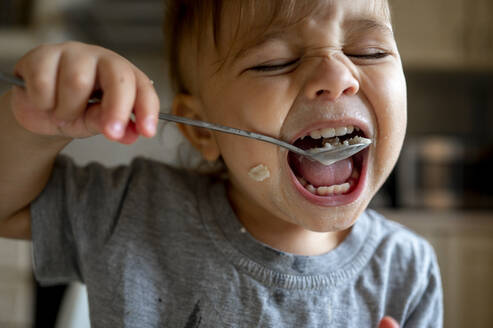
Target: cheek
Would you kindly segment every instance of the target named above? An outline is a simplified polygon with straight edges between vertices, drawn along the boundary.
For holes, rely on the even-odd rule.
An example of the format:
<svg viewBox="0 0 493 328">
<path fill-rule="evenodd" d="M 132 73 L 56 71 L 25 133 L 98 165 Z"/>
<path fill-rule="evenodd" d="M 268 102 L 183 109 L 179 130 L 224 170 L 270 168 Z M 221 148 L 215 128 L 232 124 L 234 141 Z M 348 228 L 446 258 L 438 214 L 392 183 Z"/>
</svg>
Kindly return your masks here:
<svg viewBox="0 0 493 328">
<path fill-rule="evenodd" d="M 220 93 L 211 93 L 219 96 L 207 99 L 206 102 L 210 119 L 222 124 L 269 135 L 276 137 L 279 133 L 282 124 L 290 109 L 295 97 L 290 97 L 288 93 L 289 85 L 287 79 L 277 78 L 259 80 L 254 83 L 242 83 L 241 79 L 230 83 L 223 83 Z"/>
<path fill-rule="evenodd" d="M 393 74 L 393 79 L 384 76 L 373 84 L 376 88 L 373 93 L 375 96 L 371 100 L 374 109 L 377 129 L 376 143 L 374 149 L 375 153 L 374 162 L 376 172 L 376 185 L 379 186 L 388 175 L 394 166 L 396 162 L 401 149 L 405 134 L 407 121 L 407 113 L 406 86 L 404 77 L 401 70 Z"/>
<path fill-rule="evenodd" d="M 246 180 L 258 184 L 259 182 L 253 180 L 248 174 L 251 169 L 261 164 L 266 166 L 271 176 L 262 183 L 271 181 L 277 174 L 279 163 L 278 147 L 267 143 L 246 138 L 226 135 L 217 135 L 217 141 L 221 151 L 224 160 L 231 174 L 235 176 L 238 181 Z"/>
<path fill-rule="evenodd" d="M 241 79 L 234 82 L 218 80 L 208 86 L 208 92 L 202 93 L 207 113 L 207 119 L 220 124 L 264 134 L 275 137 L 279 137 L 282 125 L 292 105 L 286 93 L 290 83 L 283 81 L 271 79 L 260 80 L 256 83 L 242 83 Z M 222 156 L 228 168 L 232 180 L 241 185 L 240 189 L 257 188 L 260 193 L 270 187 L 279 176 L 280 159 L 284 157 L 279 156 L 279 148 L 271 144 L 238 136 L 216 133 L 216 139 Z M 267 166 L 272 176 L 261 182 L 255 181 L 247 174 L 251 169 L 261 163 Z"/>
<path fill-rule="evenodd" d="M 229 173 L 229 179 L 234 189 L 247 199 L 253 200 L 257 204 L 263 204 L 272 211 L 275 211 L 272 204 L 276 203 L 275 199 L 280 196 L 278 187 L 281 179 L 280 164 L 281 157 L 279 149 L 275 146 L 258 141 L 245 139 L 240 137 L 228 140 L 218 137 L 218 143 L 221 148 L 221 152 Z M 269 177 L 264 180 L 259 181 L 249 175 L 252 169 L 259 166 L 260 164 L 264 165 L 269 173 Z"/>
</svg>

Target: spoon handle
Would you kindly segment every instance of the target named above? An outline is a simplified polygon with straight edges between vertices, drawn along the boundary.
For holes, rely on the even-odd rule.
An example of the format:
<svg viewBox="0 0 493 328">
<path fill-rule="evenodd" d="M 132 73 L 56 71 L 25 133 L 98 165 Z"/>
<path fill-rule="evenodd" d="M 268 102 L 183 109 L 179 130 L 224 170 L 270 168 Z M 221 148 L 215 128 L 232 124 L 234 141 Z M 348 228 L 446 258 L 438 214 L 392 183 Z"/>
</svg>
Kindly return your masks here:
<svg viewBox="0 0 493 328">
<path fill-rule="evenodd" d="M 25 88 L 25 84 L 23 80 L 22 79 L 18 77 L 13 75 L 7 74 L 0 72 L 0 80 L 4 81 L 10 84 L 15 85 L 20 87 Z"/>
<path fill-rule="evenodd" d="M 285 148 L 300 155 L 306 155 L 299 148 L 275 138 L 252 132 L 234 128 L 211 123 L 187 118 L 170 114 L 159 112 L 159 119 L 179 123 L 185 124 L 231 134 L 237 135 L 262 141 L 274 144 Z M 19 87 L 25 88 L 25 83 L 22 78 L 0 72 L 0 80 Z M 100 96 L 96 96 L 89 99 L 89 103 L 96 103 L 101 101 Z"/>
<path fill-rule="evenodd" d="M 189 119 L 184 117 L 160 112 L 159 115 L 159 119 L 173 122 L 180 123 L 208 129 L 213 130 L 220 132 L 232 134 L 254 139 L 274 144 L 283 147 L 301 155 L 305 155 L 305 152 L 300 152 L 300 149 L 290 144 L 275 138 L 271 137 L 261 134 L 244 130 L 239 129 L 221 125 L 198 120 Z"/>
</svg>

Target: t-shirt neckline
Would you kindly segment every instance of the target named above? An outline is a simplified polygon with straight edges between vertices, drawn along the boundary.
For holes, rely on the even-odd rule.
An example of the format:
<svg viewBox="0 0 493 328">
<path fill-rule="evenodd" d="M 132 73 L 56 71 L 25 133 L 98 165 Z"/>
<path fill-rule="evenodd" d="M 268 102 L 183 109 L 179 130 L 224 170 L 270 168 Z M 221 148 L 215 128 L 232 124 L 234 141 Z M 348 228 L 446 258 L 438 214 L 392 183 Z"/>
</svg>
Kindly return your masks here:
<svg viewBox="0 0 493 328">
<path fill-rule="evenodd" d="M 204 198 L 198 197 L 200 210 L 204 225 L 212 241 L 223 254 L 239 269 L 269 284 L 287 288 L 317 288 L 323 286 L 334 285 L 355 275 L 367 263 L 374 248 L 375 242 L 372 237 L 370 221 L 365 212 L 361 214 L 344 240 L 333 250 L 321 255 L 307 256 L 292 254 L 275 249 L 257 240 L 245 230 L 233 210 L 227 196 L 226 187 L 223 182 L 216 182 L 199 192 L 198 195 L 208 195 Z"/>
</svg>

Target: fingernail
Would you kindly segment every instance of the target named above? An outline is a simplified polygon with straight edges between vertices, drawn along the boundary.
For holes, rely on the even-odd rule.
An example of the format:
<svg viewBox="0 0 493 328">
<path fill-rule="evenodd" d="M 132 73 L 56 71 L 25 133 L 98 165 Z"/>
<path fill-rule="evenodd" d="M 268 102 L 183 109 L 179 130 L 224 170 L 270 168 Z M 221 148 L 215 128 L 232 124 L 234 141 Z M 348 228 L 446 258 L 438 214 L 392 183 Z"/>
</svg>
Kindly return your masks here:
<svg viewBox="0 0 493 328">
<path fill-rule="evenodd" d="M 123 124 L 120 122 L 116 121 L 116 122 L 111 123 L 109 127 L 109 131 L 112 136 L 116 138 L 120 138 L 123 136 L 124 130 Z"/>
<path fill-rule="evenodd" d="M 149 133 L 154 134 L 156 130 L 156 126 L 155 119 L 152 117 L 147 117 L 145 120 L 144 124 L 146 129 Z"/>
</svg>

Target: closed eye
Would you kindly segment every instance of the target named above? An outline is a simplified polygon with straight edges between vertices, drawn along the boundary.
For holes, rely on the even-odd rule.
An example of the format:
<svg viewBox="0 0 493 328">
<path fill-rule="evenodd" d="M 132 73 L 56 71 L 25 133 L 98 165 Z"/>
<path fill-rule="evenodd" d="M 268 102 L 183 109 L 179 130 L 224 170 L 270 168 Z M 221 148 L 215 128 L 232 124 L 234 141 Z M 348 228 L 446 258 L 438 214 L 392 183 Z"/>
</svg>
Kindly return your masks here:
<svg viewBox="0 0 493 328">
<path fill-rule="evenodd" d="M 300 59 L 296 59 L 285 63 L 270 65 L 262 65 L 251 67 L 249 70 L 260 72 L 270 72 L 282 70 L 296 64 L 299 60 Z"/>
<path fill-rule="evenodd" d="M 389 53 L 383 52 L 376 52 L 378 53 L 362 54 L 346 54 L 346 56 L 357 59 L 379 59 L 384 58 L 390 55 Z"/>
</svg>

